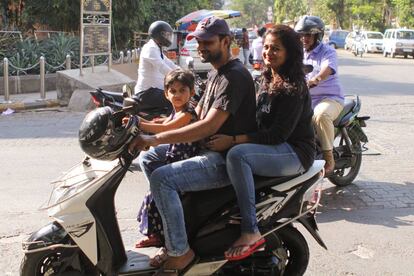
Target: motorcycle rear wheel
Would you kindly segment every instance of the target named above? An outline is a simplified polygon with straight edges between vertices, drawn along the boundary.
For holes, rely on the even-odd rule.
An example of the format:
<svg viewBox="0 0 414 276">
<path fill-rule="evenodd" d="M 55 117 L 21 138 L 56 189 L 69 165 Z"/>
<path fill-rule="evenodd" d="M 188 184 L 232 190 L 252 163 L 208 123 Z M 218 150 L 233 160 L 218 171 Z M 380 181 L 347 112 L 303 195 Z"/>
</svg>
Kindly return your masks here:
<svg viewBox="0 0 414 276">
<path fill-rule="evenodd" d="M 347 168 L 338 168 L 336 167 L 332 175 L 328 177 L 329 181 L 338 186 L 346 186 L 352 183 L 359 173 L 362 162 L 362 148 L 361 143 L 356 132 L 351 127 L 348 132 L 353 148 L 353 154 L 347 150 L 347 152 L 342 152 L 341 157 L 346 157 L 351 158 L 351 167 Z M 340 136 L 339 139 L 339 144 L 336 146 L 334 145 L 335 148 L 347 148 L 346 146 L 345 139 Z M 334 148 L 335 161 L 336 161 L 339 150 Z"/>
</svg>

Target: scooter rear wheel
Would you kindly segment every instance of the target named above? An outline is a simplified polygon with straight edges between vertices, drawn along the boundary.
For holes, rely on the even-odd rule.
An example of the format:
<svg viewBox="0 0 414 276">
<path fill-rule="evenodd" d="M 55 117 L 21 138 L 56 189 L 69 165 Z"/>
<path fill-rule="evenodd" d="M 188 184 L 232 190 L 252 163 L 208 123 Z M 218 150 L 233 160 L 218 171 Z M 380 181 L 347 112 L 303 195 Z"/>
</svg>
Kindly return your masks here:
<svg viewBox="0 0 414 276">
<path fill-rule="evenodd" d="M 288 226 L 280 229 L 266 237 L 268 247 L 275 256 L 283 260 L 283 255 L 285 255 L 284 264 L 284 270 L 283 275 L 291 275 L 296 276 L 303 275 L 307 268 L 309 261 L 309 248 L 307 243 L 305 239 L 301 233 L 297 229 L 292 226 Z M 281 246 L 271 248 L 277 243 L 273 239 L 279 239 L 281 243 Z"/>
<path fill-rule="evenodd" d="M 278 276 L 282 275 L 295 276 L 303 275 L 305 273 L 309 260 L 309 249 L 306 240 L 298 230 L 292 226 L 286 226 L 272 233 L 265 237 L 266 243 L 264 251 L 258 252 L 247 258 L 236 262 L 229 262 L 222 267 L 215 275 L 226 276 L 249 276 L 253 275 L 258 276 Z"/>
</svg>

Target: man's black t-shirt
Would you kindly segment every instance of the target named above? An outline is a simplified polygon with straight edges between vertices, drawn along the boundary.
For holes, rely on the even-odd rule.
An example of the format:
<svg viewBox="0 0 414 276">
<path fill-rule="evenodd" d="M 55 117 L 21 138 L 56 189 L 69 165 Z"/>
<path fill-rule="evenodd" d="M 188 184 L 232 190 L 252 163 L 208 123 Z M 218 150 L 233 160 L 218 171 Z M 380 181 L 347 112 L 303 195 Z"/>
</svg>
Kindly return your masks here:
<svg viewBox="0 0 414 276">
<path fill-rule="evenodd" d="M 202 108 L 200 119 L 204 119 L 210 109 L 214 108 L 229 112 L 231 114 L 218 131 L 217 134 L 236 135 L 248 133 L 252 132 L 256 130 L 256 113 L 255 90 L 252 77 L 248 71 L 238 59 L 234 59 L 224 65 L 217 70 L 213 70 L 209 73 L 205 92 L 199 104 Z"/>
</svg>

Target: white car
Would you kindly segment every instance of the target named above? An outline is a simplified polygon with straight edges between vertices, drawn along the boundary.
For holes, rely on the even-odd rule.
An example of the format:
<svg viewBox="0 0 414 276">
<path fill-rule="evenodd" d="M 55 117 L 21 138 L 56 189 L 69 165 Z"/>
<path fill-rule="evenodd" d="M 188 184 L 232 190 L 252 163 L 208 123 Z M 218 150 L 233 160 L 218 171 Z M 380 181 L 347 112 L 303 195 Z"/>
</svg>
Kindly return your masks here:
<svg viewBox="0 0 414 276">
<path fill-rule="evenodd" d="M 197 73 L 206 73 L 212 69 L 213 68 L 211 64 L 209 62 L 205 63 L 201 62 L 201 59 L 198 53 L 197 48 L 198 44 L 195 38 L 194 38 L 190 40 L 186 40 L 182 48 L 181 49 L 179 59 L 179 65 L 183 68 L 188 69 L 188 65 L 186 64 L 186 60 L 190 55 L 194 60 L 194 71 Z"/>
<path fill-rule="evenodd" d="M 380 32 L 367 31 L 363 31 L 361 34 L 363 44 L 365 52 L 382 52 L 383 50 L 383 34 Z"/>
<path fill-rule="evenodd" d="M 397 55 L 401 55 L 405 58 L 411 55 L 414 59 L 414 30 L 410 29 L 387 29 L 384 34 L 383 45 L 383 54 L 385 58 L 389 54 L 393 58 Z"/>
</svg>

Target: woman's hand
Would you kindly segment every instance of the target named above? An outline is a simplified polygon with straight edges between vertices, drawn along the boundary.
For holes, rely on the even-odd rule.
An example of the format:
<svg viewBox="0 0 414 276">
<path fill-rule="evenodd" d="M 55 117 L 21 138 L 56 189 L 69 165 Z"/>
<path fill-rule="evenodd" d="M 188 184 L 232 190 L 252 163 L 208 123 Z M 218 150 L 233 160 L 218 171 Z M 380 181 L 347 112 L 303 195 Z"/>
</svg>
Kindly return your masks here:
<svg viewBox="0 0 414 276">
<path fill-rule="evenodd" d="M 151 147 L 149 146 L 156 146 L 157 144 L 156 140 L 154 135 L 147 135 L 141 134 L 143 135 L 139 135 L 133 139 L 130 143 L 128 147 L 128 150 L 131 154 L 137 151 L 146 150 L 147 150 Z"/>
<path fill-rule="evenodd" d="M 207 148 L 214 151 L 223 151 L 233 146 L 233 136 L 224 135 L 220 134 L 215 135 L 211 136 L 209 142 L 206 143 Z"/>
</svg>

